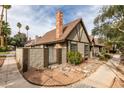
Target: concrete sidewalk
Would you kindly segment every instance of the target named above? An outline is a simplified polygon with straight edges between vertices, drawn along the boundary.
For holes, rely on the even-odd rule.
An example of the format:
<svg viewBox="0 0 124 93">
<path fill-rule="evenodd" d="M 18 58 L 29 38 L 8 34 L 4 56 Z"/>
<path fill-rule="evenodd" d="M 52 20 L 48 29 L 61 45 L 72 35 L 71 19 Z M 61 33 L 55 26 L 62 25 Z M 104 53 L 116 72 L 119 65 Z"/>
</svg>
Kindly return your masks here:
<svg viewBox="0 0 124 93">
<path fill-rule="evenodd" d="M 38 86 L 31 84 L 24 79 L 20 73 L 17 67 L 16 61 L 15 61 L 14 57 L 7 57 L 5 60 L 4 64 L 3 65 L 0 69 L 0 87 L 6 88 L 5 87 L 9 88 L 13 87 L 14 88 L 20 88 L 18 87 L 23 88 L 30 88 L 41 87 L 39 86 Z"/>
<path fill-rule="evenodd" d="M 105 64 L 100 66 L 96 71 L 96 72 L 92 74 L 88 77 L 74 84 L 68 86 L 66 87 L 73 88 L 104 88 L 113 87 L 110 85 L 113 85 L 113 82 L 115 78 L 115 74 L 113 73 L 114 69 L 111 70 L 108 66 L 109 65 L 110 66 L 114 65 L 112 63 L 117 66 L 118 65 L 120 60 L 120 56 L 118 55 L 114 55 L 112 59 L 110 60 L 109 61 L 105 66 Z"/>
<path fill-rule="evenodd" d="M 86 84 L 87 85 L 99 88 L 106 88 L 111 87 L 113 83 L 116 76 L 114 72 L 113 74 L 113 70 L 115 70 L 111 68 L 108 66 L 112 66 L 112 63 L 115 63 L 117 65 L 120 59 L 120 56 L 116 55 L 114 55 L 112 60 L 109 60 L 107 64 L 102 65 L 97 71 L 87 78 L 82 81 L 82 84 Z M 116 60 L 113 59 L 117 58 L 116 59 Z"/>
</svg>

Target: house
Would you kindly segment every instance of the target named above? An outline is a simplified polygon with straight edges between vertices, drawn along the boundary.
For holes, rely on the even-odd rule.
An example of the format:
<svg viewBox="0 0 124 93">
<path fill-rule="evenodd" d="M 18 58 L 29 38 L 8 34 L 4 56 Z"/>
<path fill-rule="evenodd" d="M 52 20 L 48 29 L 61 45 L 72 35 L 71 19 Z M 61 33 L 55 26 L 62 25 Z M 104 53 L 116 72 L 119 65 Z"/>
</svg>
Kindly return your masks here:
<svg viewBox="0 0 124 93">
<path fill-rule="evenodd" d="M 92 55 L 91 53 L 92 57 L 96 57 L 101 51 L 102 53 L 103 47 L 104 49 L 104 44 L 99 42 L 99 38 L 95 38 L 92 36 L 90 36 L 91 41 L 92 43 L 91 47 L 92 51 L 91 49 L 92 53 Z"/>
<path fill-rule="evenodd" d="M 65 59 L 67 60 L 66 56 L 67 52 L 68 52 L 71 51 L 76 51 L 80 52 L 85 59 L 89 58 L 94 56 L 94 49 L 100 48 L 102 46 L 100 46 L 95 42 L 96 43 L 92 42 L 92 41 L 90 37 L 87 32 L 86 28 L 81 18 L 75 20 L 69 23 L 65 24 L 63 24 L 63 14 L 60 10 L 56 12 L 56 28 L 50 31 L 49 31 L 43 36 L 39 38 L 34 39 L 34 40 L 29 43 L 26 44 L 27 47 L 40 48 L 48 48 L 49 50 L 49 55 L 48 60 L 49 58 L 49 64 L 56 63 L 56 59 L 57 59 L 59 54 L 57 54 L 56 50 L 59 49 L 64 49 L 64 51 L 67 51 L 62 53 L 62 61 L 63 59 L 65 63 Z M 93 46 L 94 44 L 94 48 Z"/>
<path fill-rule="evenodd" d="M 82 55 L 82 56 L 86 58 L 89 57 L 90 57 L 90 48 L 91 42 L 88 34 L 84 24 L 81 18 L 75 20 L 67 24 L 63 25 L 63 13 L 59 10 L 58 12 L 57 10 L 56 17 L 56 29 L 54 29 L 46 33 L 43 37 L 38 39 L 35 44 L 32 45 L 32 47 L 40 48 L 44 47 L 42 48 L 48 47 L 51 52 L 53 48 L 66 48 L 66 51 L 79 51 Z"/>
</svg>

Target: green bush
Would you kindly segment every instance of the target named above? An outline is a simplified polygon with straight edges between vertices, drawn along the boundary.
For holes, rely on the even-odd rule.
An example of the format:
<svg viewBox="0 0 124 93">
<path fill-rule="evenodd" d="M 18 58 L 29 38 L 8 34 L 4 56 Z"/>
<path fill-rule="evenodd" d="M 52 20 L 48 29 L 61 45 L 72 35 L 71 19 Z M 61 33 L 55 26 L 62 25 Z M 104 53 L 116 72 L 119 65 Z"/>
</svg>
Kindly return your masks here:
<svg viewBox="0 0 124 93">
<path fill-rule="evenodd" d="M 122 47 L 119 49 L 121 53 L 121 55 L 124 55 L 124 47 Z"/>
<path fill-rule="evenodd" d="M 111 57 L 111 55 L 107 53 L 103 55 L 106 57 L 104 58 L 110 59 Z"/>
<path fill-rule="evenodd" d="M 99 56 L 99 60 L 105 60 L 105 59 L 104 55 L 100 54 L 99 54 L 98 58 Z"/>
<path fill-rule="evenodd" d="M 100 53 L 98 57 L 99 57 L 99 60 L 105 60 L 106 61 L 110 59 L 111 58 L 112 58 L 110 54 L 106 53 Z"/>
<path fill-rule="evenodd" d="M 79 52 L 75 52 L 71 51 L 72 52 L 68 52 L 67 55 L 68 60 L 71 64 L 75 64 L 76 65 L 81 63 L 83 59 L 81 54 Z"/>
<path fill-rule="evenodd" d="M 4 52 L 8 50 L 7 49 L 6 47 L 0 47 L 0 52 Z"/>
</svg>

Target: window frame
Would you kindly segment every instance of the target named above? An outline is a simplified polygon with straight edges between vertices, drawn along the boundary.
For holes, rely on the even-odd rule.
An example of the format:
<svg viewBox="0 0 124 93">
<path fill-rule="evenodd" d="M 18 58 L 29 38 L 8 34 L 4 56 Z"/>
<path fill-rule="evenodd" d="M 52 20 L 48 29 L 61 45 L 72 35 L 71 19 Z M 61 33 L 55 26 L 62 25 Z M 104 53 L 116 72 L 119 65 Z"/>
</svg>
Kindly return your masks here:
<svg viewBox="0 0 124 93">
<path fill-rule="evenodd" d="M 89 44 L 84 44 L 84 57 L 88 57 L 89 55 L 89 53 L 90 49 Z"/>
<path fill-rule="evenodd" d="M 70 42 L 70 51 L 78 52 L 76 51 L 78 51 L 78 44 L 75 42 Z"/>
</svg>

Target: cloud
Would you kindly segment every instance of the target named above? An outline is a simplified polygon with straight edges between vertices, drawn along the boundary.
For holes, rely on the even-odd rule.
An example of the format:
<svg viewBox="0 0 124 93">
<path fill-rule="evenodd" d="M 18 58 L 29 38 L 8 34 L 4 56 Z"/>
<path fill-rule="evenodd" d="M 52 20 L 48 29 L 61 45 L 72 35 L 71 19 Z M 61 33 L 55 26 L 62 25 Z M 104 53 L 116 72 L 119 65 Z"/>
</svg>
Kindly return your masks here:
<svg viewBox="0 0 124 93">
<path fill-rule="evenodd" d="M 35 5 L 30 6 L 23 5 L 25 6 L 19 5 L 21 6 L 17 5 L 19 6 L 11 6 L 13 7 L 9 10 L 8 11 L 8 20 L 12 29 L 12 35 L 16 34 L 18 32 L 17 23 L 17 22 L 21 22 L 22 25 L 21 32 L 25 32 L 26 34 L 25 26 L 28 25 L 29 25 L 30 29 L 29 32 L 29 36 L 34 38 L 36 34 L 41 36 L 45 34 L 48 31 L 54 28 L 55 28 L 55 24 L 56 20 L 55 17 L 55 13 L 57 9 L 61 9 L 64 13 L 64 23 L 67 23 L 74 20 L 75 19 L 79 18 L 79 17 L 83 18 L 84 24 L 85 24 L 89 34 L 90 32 L 91 34 L 91 30 L 93 27 L 93 21 L 95 17 L 96 17 L 101 6 L 85 6 L 87 5 L 81 6 L 63 6 L 47 6 L 43 5 L 39 6 Z"/>
<path fill-rule="evenodd" d="M 10 25 L 12 28 L 12 35 L 16 34 L 18 31 L 18 29 L 16 25 L 17 25 L 17 22 L 21 22 L 22 25 L 21 32 L 26 32 L 25 27 L 27 25 L 29 25 L 30 29 L 29 32 L 29 36 L 34 37 L 36 35 L 42 35 L 47 31 L 53 27 L 52 22 L 53 19 L 48 16 L 50 15 L 46 15 L 48 14 L 44 12 L 48 9 L 42 8 L 44 9 L 38 10 L 36 11 L 31 8 L 35 6 L 12 6 L 12 10 L 11 8 L 8 12 L 8 20 L 10 24 Z"/>
<path fill-rule="evenodd" d="M 99 9 L 103 6 L 86 6 L 84 7 L 80 6 L 80 8 L 76 9 L 76 13 L 74 14 L 74 18 L 82 18 L 86 27 L 89 34 L 91 34 L 91 30 L 92 30 L 94 26 L 93 22 L 95 17 L 98 15 L 99 11 Z"/>
</svg>

